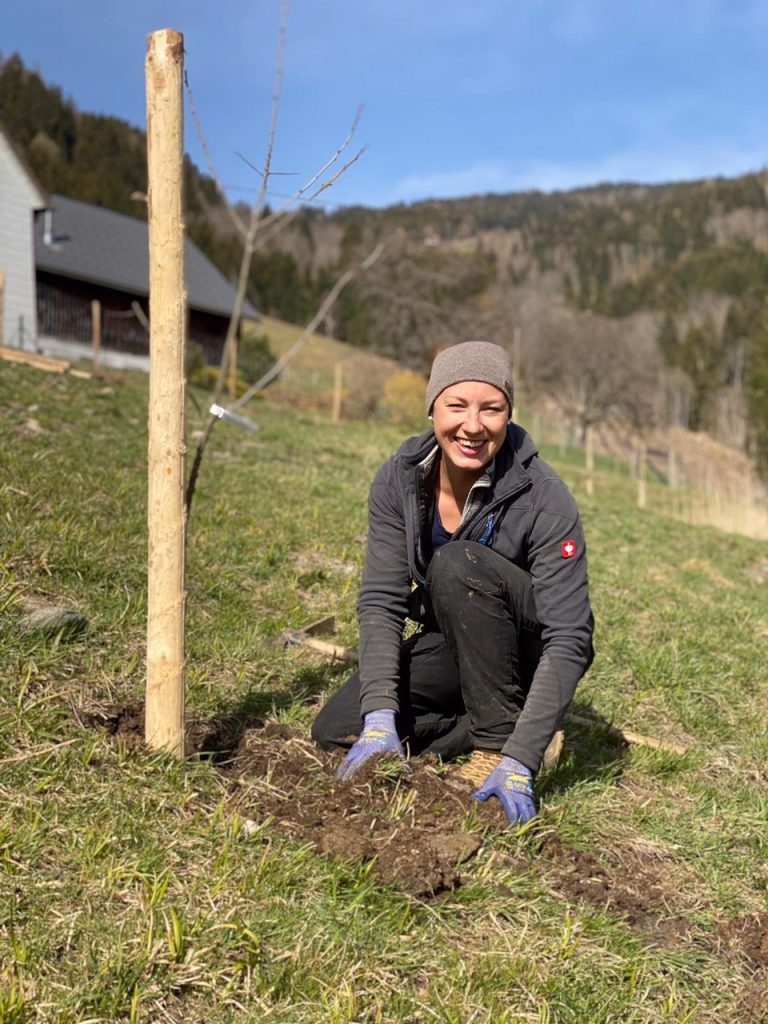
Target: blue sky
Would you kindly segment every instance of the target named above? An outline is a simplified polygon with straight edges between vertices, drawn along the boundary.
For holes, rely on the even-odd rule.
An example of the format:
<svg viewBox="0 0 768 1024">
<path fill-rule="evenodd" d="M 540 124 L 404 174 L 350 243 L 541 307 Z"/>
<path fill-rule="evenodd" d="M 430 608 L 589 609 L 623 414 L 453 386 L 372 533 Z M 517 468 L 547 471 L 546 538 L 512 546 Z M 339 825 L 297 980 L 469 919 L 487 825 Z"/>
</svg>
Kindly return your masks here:
<svg viewBox="0 0 768 1024">
<path fill-rule="evenodd" d="M 370 205 L 525 188 L 560 189 L 606 181 L 653 182 L 745 173 L 768 165 L 768 90 L 766 52 L 768 5 L 762 0 L 338 0 L 294 0 L 290 5 L 285 77 L 273 168 L 296 176 L 273 179 L 276 193 L 292 193 L 323 164 L 346 134 L 359 103 L 365 107 L 355 143 L 369 145 L 363 157 L 323 199 L 330 205 L 361 203 Z M 0 46 L 3 55 L 17 52 L 84 110 L 114 115 L 145 126 L 143 65 L 147 33 L 168 26 L 184 32 L 187 70 L 203 128 L 220 176 L 233 198 L 251 199 L 259 177 L 236 155 L 239 150 L 258 167 L 263 165 L 277 37 L 279 0 L 139 0 L 115 5 L 99 0 L 5 0 Z M 201 168 L 204 164 L 189 117 L 186 128 L 187 149 Z"/>
</svg>

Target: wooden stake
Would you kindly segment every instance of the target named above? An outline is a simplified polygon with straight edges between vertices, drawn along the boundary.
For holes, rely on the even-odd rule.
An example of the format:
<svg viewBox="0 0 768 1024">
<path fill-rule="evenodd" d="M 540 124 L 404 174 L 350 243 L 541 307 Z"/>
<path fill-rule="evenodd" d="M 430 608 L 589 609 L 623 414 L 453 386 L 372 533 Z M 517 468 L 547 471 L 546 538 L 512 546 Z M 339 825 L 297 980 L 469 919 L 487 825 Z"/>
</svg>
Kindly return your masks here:
<svg viewBox="0 0 768 1024">
<path fill-rule="evenodd" d="M 4 268 L 0 268 L 0 345 L 4 345 L 4 304 L 6 280 L 6 272 Z"/>
<path fill-rule="evenodd" d="M 183 35 L 175 30 L 160 30 L 149 35 L 146 61 L 150 312 L 149 470 L 148 518 L 149 540 L 146 723 L 146 743 L 182 758 L 184 752 L 184 705 L 185 533 L 184 502 L 185 470 L 184 371 L 185 294 L 184 279 L 184 231 L 182 208 L 183 109 L 182 105 Z"/>
<path fill-rule="evenodd" d="M 93 299 L 91 303 L 92 331 L 92 353 L 93 373 L 98 374 L 99 370 L 101 341 L 102 339 L 102 308 L 99 300 Z"/>
<path fill-rule="evenodd" d="M 676 453 L 674 449 L 669 448 L 667 454 L 667 480 L 669 488 L 674 488 L 678 486 L 678 478 Z"/>
<path fill-rule="evenodd" d="M 647 472 L 647 453 L 645 445 L 641 445 L 637 451 L 637 465 L 638 493 L 637 502 L 639 508 L 644 509 L 647 503 L 646 478 Z"/>
<path fill-rule="evenodd" d="M 343 378 L 343 365 L 341 361 L 336 361 L 334 368 L 334 384 L 332 414 L 332 422 L 337 423 L 341 422 L 343 390 L 342 392 Z"/>
<path fill-rule="evenodd" d="M 70 363 L 65 360 L 57 359 L 4 346 L 0 346 L 0 358 L 9 362 L 22 363 L 30 365 L 38 369 L 56 373 L 66 373 L 70 368 Z"/>
<path fill-rule="evenodd" d="M 513 343 L 512 366 L 514 378 L 514 403 L 511 413 L 511 419 L 515 422 L 517 422 L 519 411 L 519 398 L 523 388 L 522 373 L 522 332 L 519 326 L 513 327 Z M 534 438 L 537 442 L 541 440 L 538 434 L 534 431 Z"/>
<path fill-rule="evenodd" d="M 585 438 L 586 460 L 586 492 L 589 497 L 594 496 L 594 428 L 591 423 L 586 427 Z"/>
</svg>

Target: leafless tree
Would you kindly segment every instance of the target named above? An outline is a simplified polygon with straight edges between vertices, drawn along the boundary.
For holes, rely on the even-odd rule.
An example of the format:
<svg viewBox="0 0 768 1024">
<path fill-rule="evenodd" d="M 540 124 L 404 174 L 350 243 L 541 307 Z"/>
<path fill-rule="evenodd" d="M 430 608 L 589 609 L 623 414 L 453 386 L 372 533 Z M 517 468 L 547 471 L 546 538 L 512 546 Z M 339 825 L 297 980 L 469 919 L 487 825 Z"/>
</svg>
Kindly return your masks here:
<svg viewBox="0 0 768 1024">
<path fill-rule="evenodd" d="M 532 388 L 543 391 L 555 401 L 571 424 L 577 429 L 583 442 L 588 428 L 616 414 L 628 420 L 640 431 L 656 424 L 659 393 L 659 360 L 653 344 L 628 325 L 597 316 L 564 314 L 539 324 L 537 343 L 530 352 L 529 381 Z"/>
<path fill-rule="evenodd" d="M 284 72 L 287 29 L 288 0 L 281 0 L 277 50 L 270 122 L 263 168 L 258 168 L 246 161 L 260 177 L 260 186 L 246 223 L 238 210 L 231 206 L 221 185 L 194 107 L 194 100 L 187 79 L 187 89 L 190 107 L 209 170 L 218 188 L 243 247 L 233 307 L 223 348 L 219 372 L 211 399 L 211 406 L 218 406 L 223 395 L 229 371 L 235 358 L 236 344 L 253 255 L 295 216 L 302 201 L 311 201 L 333 185 L 361 157 L 364 147 L 339 166 L 339 161 L 355 135 L 361 112 L 357 111 L 351 128 L 345 139 L 326 162 L 291 198 L 297 204 L 294 209 L 282 209 L 264 217 L 264 210 L 268 184 L 273 175 L 272 162 Z M 308 339 L 312 332 L 327 314 L 341 290 L 357 273 L 371 265 L 381 252 L 377 249 L 340 276 L 299 340 L 281 361 L 280 368 Z M 215 412 L 209 412 L 198 440 L 186 490 L 185 501 L 186 515 L 189 517 L 205 449 L 219 417 Z M 248 390 L 237 403 L 238 407 L 267 383 L 265 377 Z"/>
</svg>

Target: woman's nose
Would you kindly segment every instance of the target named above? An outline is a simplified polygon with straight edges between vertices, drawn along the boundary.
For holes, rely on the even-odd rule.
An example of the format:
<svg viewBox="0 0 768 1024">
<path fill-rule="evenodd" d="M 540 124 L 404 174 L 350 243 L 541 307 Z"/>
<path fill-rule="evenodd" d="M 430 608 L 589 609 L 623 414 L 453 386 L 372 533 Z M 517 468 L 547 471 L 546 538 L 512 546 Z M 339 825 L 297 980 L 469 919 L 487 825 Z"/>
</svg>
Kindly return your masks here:
<svg viewBox="0 0 768 1024">
<path fill-rule="evenodd" d="M 465 428 L 468 432 L 475 433 L 481 432 L 482 426 L 479 411 L 475 409 L 468 408 L 465 415 Z"/>
</svg>

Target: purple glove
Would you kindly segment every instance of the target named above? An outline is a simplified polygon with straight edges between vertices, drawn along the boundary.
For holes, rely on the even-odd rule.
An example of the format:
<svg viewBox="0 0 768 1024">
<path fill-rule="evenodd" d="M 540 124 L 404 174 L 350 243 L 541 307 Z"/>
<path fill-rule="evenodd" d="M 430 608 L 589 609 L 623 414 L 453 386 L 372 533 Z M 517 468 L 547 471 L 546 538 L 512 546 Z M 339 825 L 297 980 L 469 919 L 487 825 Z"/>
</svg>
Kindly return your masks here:
<svg viewBox="0 0 768 1024">
<path fill-rule="evenodd" d="M 387 709 L 366 713 L 364 720 L 364 729 L 345 757 L 338 769 L 336 775 L 337 780 L 345 781 L 351 778 L 370 758 L 387 754 L 394 754 L 404 761 L 405 755 L 395 727 L 395 711 Z"/>
<path fill-rule="evenodd" d="M 537 815 L 537 808 L 534 797 L 533 776 L 528 768 L 512 757 L 504 756 L 498 766 L 490 773 L 481 787 L 473 795 L 474 800 L 485 801 L 491 796 L 496 796 L 501 802 L 508 820 L 510 824 L 523 824 Z"/>
</svg>

